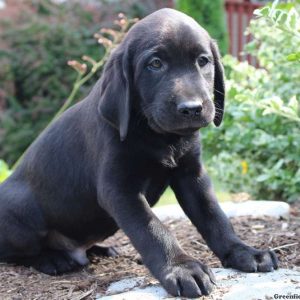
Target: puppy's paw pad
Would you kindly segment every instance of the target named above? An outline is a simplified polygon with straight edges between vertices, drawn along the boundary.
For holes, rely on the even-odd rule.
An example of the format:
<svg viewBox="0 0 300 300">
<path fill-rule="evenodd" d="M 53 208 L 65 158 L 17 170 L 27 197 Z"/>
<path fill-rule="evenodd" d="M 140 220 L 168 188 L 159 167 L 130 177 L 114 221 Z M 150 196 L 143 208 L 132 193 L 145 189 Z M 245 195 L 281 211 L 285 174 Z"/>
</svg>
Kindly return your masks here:
<svg viewBox="0 0 300 300">
<path fill-rule="evenodd" d="M 254 248 L 244 245 L 240 245 L 233 247 L 232 251 L 224 258 L 222 262 L 223 266 L 229 268 L 234 268 L 246 272 L 270 272 L 275 270 L 273 269 L 278 269 L 278 261 L 276 256 L 274 252 L 270 250 L 258 250 Z"/>
<path fill-rule="evenodd" d="M 259 250 L 256 250 L 257 252 L 254 256 L 255 259 L 257 264 L 257 271 L 260 272 L 271 272 L 278 268 L 278 260 L 274 252 L 270 250 L 263 251 Z"/>
<path fill-rule="evenodd" d="M 184 297 L 193 298 L 199 297 L 203 295 L 209 295 L 213 289 L 213 285 L 216 283 L 215 278 L 211 270 L 207 267 L 199 262 L 195 260 L 189 260 L 189 261 L 167 267 L 164 271 L 161 279 L 161 283 L 170 294 L 174 296 L 180 296 Z"/>
</svg>

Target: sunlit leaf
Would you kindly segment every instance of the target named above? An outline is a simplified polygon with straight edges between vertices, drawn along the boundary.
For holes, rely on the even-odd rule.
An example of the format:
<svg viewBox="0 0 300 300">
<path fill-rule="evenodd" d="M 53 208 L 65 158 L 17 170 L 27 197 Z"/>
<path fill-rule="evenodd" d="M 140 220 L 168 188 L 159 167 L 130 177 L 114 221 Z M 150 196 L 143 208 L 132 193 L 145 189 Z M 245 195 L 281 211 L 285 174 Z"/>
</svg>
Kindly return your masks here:
<svg viewBox="0 0 300 300">
<path fill-rule="evenodd" d="M 8 165 L 2 160 L 0 160 L 0 183 L 7 179 L 11 174 L 12 172 L 13 171 L 9 170 Z"/>
</svg>

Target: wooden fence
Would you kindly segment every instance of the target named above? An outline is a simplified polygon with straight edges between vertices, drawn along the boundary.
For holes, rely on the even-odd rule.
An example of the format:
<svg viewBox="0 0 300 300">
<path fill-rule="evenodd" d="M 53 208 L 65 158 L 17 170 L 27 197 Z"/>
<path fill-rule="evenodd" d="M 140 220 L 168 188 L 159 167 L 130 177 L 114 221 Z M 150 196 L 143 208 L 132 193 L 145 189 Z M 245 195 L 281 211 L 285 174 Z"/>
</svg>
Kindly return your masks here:
<svg viewBox="0 0 300 300">
<path fill-rule="evenodd" d="M 262 6 L 262 3 L 254 3 L 249 0 L 226 0 L 225 4 L 227 19 L 227 23 L 229 35 L 229 53 L 238 58 L 241 62 L 246 60 L 251 64 L 256 66 L 257 64 L 256 59 L 248 55 L 244 55 L 242 52 L 245 46 L 251 39 L 251 35 L 245 35 L 245 31 L 249 24 L 251 19 L 253 18 L 253 14 L 254 10 Z"/>
</svg>

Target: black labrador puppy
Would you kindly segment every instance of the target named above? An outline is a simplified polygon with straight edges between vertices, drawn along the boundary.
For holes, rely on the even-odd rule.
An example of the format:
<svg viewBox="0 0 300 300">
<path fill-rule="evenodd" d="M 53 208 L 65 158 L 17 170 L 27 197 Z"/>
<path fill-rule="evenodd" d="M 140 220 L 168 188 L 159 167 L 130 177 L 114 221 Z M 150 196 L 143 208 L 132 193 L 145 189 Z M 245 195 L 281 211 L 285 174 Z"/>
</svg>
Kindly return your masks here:
<svg viewBox="0 0 300 300">
<path fill-rule="evenodd" d="M 131 28 L 124 40 L 110 56 L 102 76 L 87 98 L 70 108 L 33 143 L 18 169 L 0 186 L 0 257 L 2 261 L 16 262 L 33 267 L 42 272 L 53 275 L 74 270 L 78 266 L 88 264 L 86 252 L 90 249 L 109 254 L 108 249 L 94 248 L 94 244 L 112 235 L 120 228 L 128 235 L 133 245 L 141 255 L 144 263 L 170 294 L 194 297 L 211 292 L 215 279 L 209 268 L 185 253 L 172 235 L 153 213 L 150 207 L 154 205 L 168 186 L 172 188 L 182 208 L 224 266 L 248 272 L 267 272 L 277 268 L 277 260 L 273 252 L 257 250 L 244 244 L 235 234 L 230 223 L 219 206 L 211 184 L 200 159 L 199 129 L 213 122 L 218 127 L 222 121 L 224 104 L 224 86 L 223 71 L 217 47 L 206 31 L 188 16 L 171 9 L 162 9 L 146 17 Z"/>
</svg>

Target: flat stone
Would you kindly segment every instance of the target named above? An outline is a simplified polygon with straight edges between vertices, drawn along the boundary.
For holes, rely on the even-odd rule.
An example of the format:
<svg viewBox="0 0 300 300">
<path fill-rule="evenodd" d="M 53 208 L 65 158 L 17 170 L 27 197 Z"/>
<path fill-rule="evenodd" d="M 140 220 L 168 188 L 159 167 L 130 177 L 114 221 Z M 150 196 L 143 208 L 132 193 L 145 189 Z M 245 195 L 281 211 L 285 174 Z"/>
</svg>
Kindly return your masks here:
<svg viewBox="0 0 300 300">
<path fill-rule="evenodd" d="M 272 201 L 260 200 L 256 201 L 251 200 L 243 202 L 223 202 L 219 204 L 223 210 L 228 217 L 249 216 L 257 217 L 262 216 L 267 216 L 279 218 L 288 218 L 290 209 L 289 204 L 279 201 Z M 163 221 L 169 218 L 178 219 L 187 218 L 187 217 L 181 208 L 177 203 L 172 205 L 167 205 L 153 208 L 154 213 L 158 216 L 159 219 Z"/>
<path fill-rule="evenodd" d="M 216 268 L 212 269 L 217 279 L 217 285 L 211 295 L 201 299 L 243 300 L 264 299 L 276 299 L 276 295 L 298 295 L 298 298 L 289 298 L 292 299 L 299 299 L 300 295 L 300 272 L 295 270 L 283 269 L 268 273 L 245 273 L 227 269 Z M 167 293 L 158 283 L 140 288 L 144 283 L 143 277 L 136 277 L 138 278 L 125 279 L 110 285 L 105 295 L 97 295 L 96 299 L 107 300 L 149 300 L 172 299 L 181 299 L 179 298 L 172 298 Z"/>
<path fill-rule="evenodd" d="M 220 204 L 222 208 L 228 217 L 249 216 L 257 217 L 262 216 L 267 216 L 279 218 L 289 218 L 289 213 L 290 207 L 288 203 L 280 201 L 272 201 L 262 200 L 254 201 L 249 200 L 244 202 L 237 203 L 231 202 L 224 202 Z"/>
<path fill-rule="evenodd" d="M 129 278 L 118 281 L 111 284 L 110 285 L 107 290 L 106 293 L 109 294 L 114 294 L 126 291 L 142 285 L 144 283 L 145 279 L 144 277 L 137 277 L 133 278 Z"/>
</svg>

